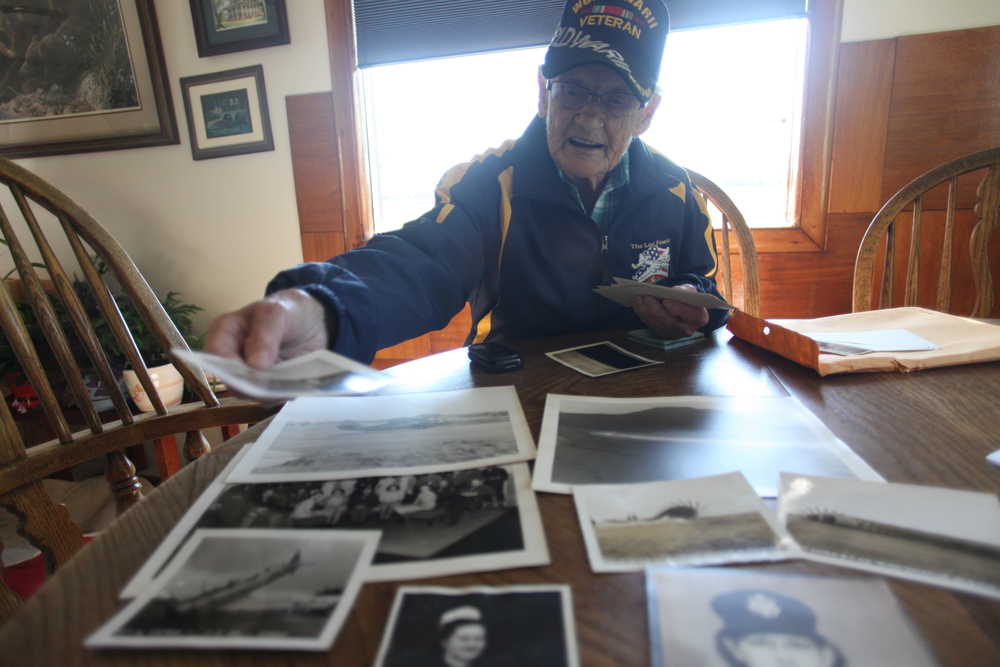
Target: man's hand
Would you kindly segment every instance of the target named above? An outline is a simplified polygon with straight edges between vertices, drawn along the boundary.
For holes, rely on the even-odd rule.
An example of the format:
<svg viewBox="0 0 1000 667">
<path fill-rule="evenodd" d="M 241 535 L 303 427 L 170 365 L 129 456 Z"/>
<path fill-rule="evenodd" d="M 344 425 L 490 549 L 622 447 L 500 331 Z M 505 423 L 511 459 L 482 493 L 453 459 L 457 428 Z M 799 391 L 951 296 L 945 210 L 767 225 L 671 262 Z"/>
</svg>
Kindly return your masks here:
<svg viewBox="0 0 1000 667">
<path fill-rule="evenodd" d="M 327 347 L 329 340 L 324 307 L 306 292 L 298 289 L 288 289 L 276 292 L 265 299 L 254 302 L 241 309 L 218 317 L 209 326 L 204 351 L 224 357 L 242 358 L 251 366 L 261 369 L 271 368 L 277 361 L 295 357 Z"/>
<path fill-rule="evenodd" d="M 658 336 L 665 339 L 672 339 L 690 336 L 709 322 L 709 316 L 707 310 L 702 307 L 693 306 L 669 299 L 660 300 L 649 296 L 638 296 L 633 300 L 632 305 L 633 310 L 646 326 Z M 678 285 L 679 288 L 697 291 L 693 285 Z"/>
</svg>

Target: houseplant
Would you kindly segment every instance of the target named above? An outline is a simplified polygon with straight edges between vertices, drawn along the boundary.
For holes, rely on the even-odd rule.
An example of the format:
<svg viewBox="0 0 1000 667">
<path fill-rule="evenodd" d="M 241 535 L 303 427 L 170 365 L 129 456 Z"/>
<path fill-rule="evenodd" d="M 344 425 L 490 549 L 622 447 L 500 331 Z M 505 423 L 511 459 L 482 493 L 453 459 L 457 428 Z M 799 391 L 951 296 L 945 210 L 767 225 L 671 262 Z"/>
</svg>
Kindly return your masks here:
<svg viewBox="0 0 1000 667">
<path fill-rule="evenodd" d="M 129 299 L 121 294 L 114 294 L 114 298 L 146 366 L 152 374 L 165 374 L 161 384 L 171 383 L 177 374 L 175 369 L 162 369 L 170 363 L 166 354 Z M 74 288 L 87 316 L 91 321 L 100 344 L 117 374 L 134 373 L 126 370 L 127 359 L 101 310 L 90 286 L 84 280 L 74 279 Z M 159 301 L 189 346 L 200 347 L 201 337 L 194 334 L 193 316 L 202 309 L 196 305 L 184 302 L 177 291 L 171 291 Z M 27 303 L 18 303 L 18 310 L 44 366 L 54 368 L 55 362 L 31 308 Z M 20 375 L 20 366 L 7 339 L 3 337 L 0 341 L 0 379 L 12 374 Z M 53 309 L 63 325 L 63 331 L 73 332 L 65 307 L 60 299 L 52 298 Z M 78 342 L 71 336 L 70 345 L 77 360 L 86 375 L 90 362 Z M 143 391 L 141 397 L 131 390 L 131 395 L 141 410 L 153 409 Z M 95 256 L 94 262 L 101 275 L 107 273 L 107 266 Z M 89 383 L 95 395 L 95 401 L 102 391 L 96 380 Z M 171 399 L 171 404 L 179 401 L 183 383 L 176 382 L 176 400 Z M 23 380 L 11 377 L 6 384 L 12 384 Z M 117 290 L 111 285 L 112 293 Z"/>
</svg>

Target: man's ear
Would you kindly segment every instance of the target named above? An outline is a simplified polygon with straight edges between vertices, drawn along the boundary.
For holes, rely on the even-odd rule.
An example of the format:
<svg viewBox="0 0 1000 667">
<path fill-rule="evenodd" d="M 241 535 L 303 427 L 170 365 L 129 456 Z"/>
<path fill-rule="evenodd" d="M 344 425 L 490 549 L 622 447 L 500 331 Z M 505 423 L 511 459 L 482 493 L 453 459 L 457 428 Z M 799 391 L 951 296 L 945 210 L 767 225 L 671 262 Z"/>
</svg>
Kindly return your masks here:
<svg viewBox="0 0 1000 667">
<path fill-rule="evenodd" d="M 641 110 L 642 116 L 638 128 L 635 134 L 638 135 L 646 131 L 649 127 L 652 121 L 653 117 L 661 102 L 662 98 L 659 93 L 655 93 Z"/>
<path fill-rule="evenodd" d="M 544 118 L 547 116 L 548 102 L 547 79 L 543 76 L 541 66 L 540 66 L 537 73 L 537 81 L 539 90 L 538 113 L 539 117 Z"/>
</svg>

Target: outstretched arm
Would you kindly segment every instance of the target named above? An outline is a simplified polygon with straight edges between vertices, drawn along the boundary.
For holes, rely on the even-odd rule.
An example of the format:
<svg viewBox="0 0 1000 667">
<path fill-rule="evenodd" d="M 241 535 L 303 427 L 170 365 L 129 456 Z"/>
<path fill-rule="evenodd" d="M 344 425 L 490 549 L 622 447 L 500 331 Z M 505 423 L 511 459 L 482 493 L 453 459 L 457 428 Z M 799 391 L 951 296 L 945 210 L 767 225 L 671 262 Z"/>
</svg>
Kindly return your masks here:
<svg viewBox="0 0 1000 667">
<path fill-rule="evenodd" d="M 240 309 L 216 318 L 209 327 L 204 350 L 219 356 L 244 359 L 251 366 L 262 369 L 270 368 L 278 361 L 328 347 L 328 343 L 336 337 L 335 322 L 328 322 L 327 311 L 319 301 L 301 289 L 288 289 L 275 292 L 266 298 L 252 303 Z"/>
</svg>

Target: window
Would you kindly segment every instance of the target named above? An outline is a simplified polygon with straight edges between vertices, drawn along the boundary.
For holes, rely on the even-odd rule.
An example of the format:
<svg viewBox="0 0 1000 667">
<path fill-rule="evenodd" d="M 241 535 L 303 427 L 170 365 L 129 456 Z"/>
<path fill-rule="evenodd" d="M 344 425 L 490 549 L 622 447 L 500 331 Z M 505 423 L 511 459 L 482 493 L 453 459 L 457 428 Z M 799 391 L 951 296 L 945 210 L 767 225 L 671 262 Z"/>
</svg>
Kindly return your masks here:
<svg viewBox="0 0 1000 667">
<path fill-rule="evenodd" d="M 664 100 L 650 129 L 642 138 L 680 165 L 694 169 L 716 182 L 733 198 L 752 227 L 793 226 L 807 31 L 807 20 L 797 18 L 673 32 L 668 39 L 660 83 Z M 544 56 L 544 47 L 365 68 L 363 75 L 375 231 L 390 231 L 432 208 L 434 187 L 447 169 L 522 133 L 537 109 L 536 71 Z"/>
</svg>

